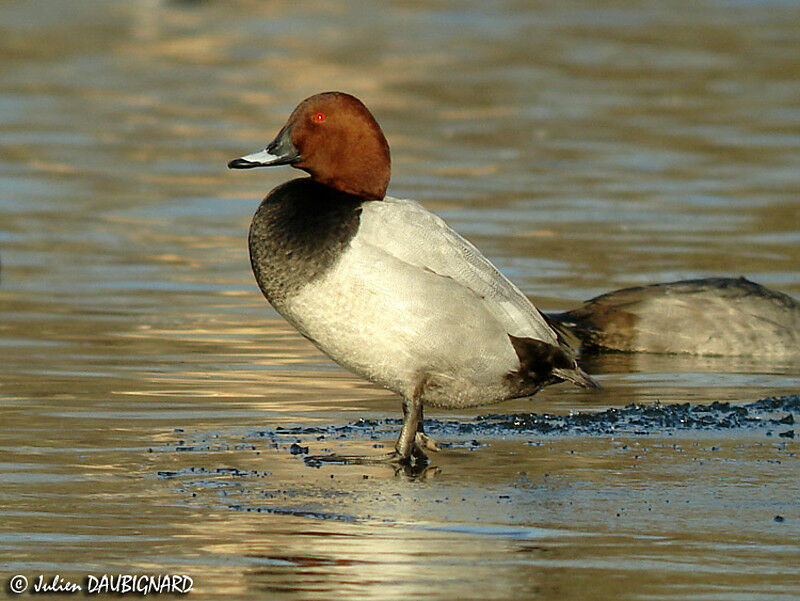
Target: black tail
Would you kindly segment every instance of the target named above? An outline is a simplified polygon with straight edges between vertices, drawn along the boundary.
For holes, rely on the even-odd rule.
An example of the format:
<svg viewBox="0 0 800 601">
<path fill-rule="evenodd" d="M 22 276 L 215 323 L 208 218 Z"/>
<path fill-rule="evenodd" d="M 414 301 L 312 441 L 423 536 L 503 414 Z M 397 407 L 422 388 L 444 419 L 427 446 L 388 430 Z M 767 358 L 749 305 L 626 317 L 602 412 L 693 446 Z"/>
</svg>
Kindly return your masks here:
<svg viewBox="0 0 800 601">
<path fill-rule="evenodd" d="M 598 389 L 602 387 L 578 366 L 575 358 L 568 349 L 531 338 L 508 336 L 520 362 L 519 374 L 533 379 L 537 384 L 544 385 L 553 382 L 553 378 L 569 381 L 579 386 L 586 388 Z"/>
</svg>

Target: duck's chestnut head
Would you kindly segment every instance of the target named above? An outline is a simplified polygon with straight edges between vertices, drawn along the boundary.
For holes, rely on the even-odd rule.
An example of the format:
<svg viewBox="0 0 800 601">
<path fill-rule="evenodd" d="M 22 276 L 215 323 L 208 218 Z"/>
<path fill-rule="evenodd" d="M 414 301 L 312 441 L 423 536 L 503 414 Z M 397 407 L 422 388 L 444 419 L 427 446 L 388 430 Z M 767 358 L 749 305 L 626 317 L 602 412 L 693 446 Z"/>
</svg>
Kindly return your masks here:
<svg viewBox="0 0 800 601">
<path fill-rule="evenodd" d="M 338 92 L 327 92 L 312 96 L 301 102 L 291 114 L 286 124 L 264 150 L 229 161 L 229 168 L 247 168 L 288 164 L 309 173 L 314 180 L 338 190 L 367 199 L 382 199 L 385 195 L 391 172 L 389 146 L 376 120 L 361 101 L 349 94 Z"/>
</svg>

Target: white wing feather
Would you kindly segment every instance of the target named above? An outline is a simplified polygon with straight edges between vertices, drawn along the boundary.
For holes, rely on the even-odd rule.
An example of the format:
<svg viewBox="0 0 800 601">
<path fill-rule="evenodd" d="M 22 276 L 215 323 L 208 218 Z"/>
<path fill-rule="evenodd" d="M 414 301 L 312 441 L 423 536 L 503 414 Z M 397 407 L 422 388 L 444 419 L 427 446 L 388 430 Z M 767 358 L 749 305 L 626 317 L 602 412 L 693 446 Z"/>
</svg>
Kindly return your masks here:
<svg viewBox="0 0 800 601">
<path fill-rule="evenodd" d="M 519 337 L 528 337 L 556 345 L 557 337 L 538 310 L 519 289 L 484 257 L 477 248 L 454 231 L 440 218 L 413 201 L 387 197 L 382 201 L 364 203 L 358 235 L 359 242 L 375 247 L 410 265 L 430 271 L 440 276 L 448 278 L 472 291 L 481 298 L 485 306 L 506 329 L 507 333 Z"/>
</svg>

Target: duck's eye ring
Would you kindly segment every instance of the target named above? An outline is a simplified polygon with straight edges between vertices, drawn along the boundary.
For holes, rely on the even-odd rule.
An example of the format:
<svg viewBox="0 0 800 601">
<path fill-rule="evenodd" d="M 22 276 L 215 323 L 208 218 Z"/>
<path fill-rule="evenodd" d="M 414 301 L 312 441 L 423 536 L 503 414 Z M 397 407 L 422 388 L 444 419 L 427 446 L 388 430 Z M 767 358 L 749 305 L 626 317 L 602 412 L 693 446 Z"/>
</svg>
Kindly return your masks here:
<svg viewBox="0 0 800 601">
<path fill-rule="evenodd" d="M 318 123 L 325 121 L 326 117 L 325 113 L 319 112 L 313 116 L 313 120 Z"/>
</svg>

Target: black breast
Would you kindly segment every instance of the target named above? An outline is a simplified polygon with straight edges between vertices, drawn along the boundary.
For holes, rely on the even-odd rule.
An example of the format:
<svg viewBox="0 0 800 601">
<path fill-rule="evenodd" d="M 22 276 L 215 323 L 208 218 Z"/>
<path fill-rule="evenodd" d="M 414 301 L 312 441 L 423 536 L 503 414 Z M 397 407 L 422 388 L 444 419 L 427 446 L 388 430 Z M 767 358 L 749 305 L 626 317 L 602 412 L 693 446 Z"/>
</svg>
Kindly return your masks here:
<svg viewBox="0 0 800 601">
<path fill-rule="evenodd" d="M 307 178 L 300 178 L 285 183 L 273 189 L 262 202 L 255 214 L 249 231 L 249 246 L 252 269 L 259 286 L 266 297 L 273 304 L 278 304 L 327 271 L 345 249 L 359 227 L 362 199 L 336 190 Z"/>
</svg>

